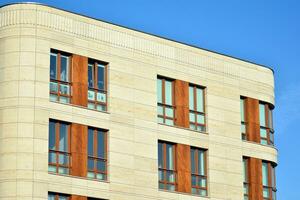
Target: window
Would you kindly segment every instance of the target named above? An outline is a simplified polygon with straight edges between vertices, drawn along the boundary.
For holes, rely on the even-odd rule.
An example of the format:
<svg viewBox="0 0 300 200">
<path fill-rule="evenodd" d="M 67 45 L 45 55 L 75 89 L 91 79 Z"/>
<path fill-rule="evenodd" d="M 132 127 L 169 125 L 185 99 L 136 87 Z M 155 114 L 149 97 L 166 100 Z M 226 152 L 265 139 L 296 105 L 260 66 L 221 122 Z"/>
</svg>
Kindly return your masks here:
<svg viewBox="0 0 300 200">
<path fill-rule="evenodd" d="M 262 165 L 262 176 L 263 192 L 263 196 L 264 200 L 276 200 L 276 190 L 275 173 L 275 169 L 273 165 L 271 163 L 267 162 L 263 162 Z"/>
<path fill-rule="evenodd" d="M 49 161 L 48 170 L 49 172 L 61 174 L 69 174 L 70 172 L 70 161 L 71 157 L 70 152 L 70 125 L 67 123 L 53 120 L 49 120 L 49 154 L 48 163 Z"/>
<path fill-rule="evenodd" d="M 191 192 L 192 190 L 192 194 L 195 194 L 203 196 L 207 196 L 207 184 L 206 156 L 206 151 L 201 149 L 195 148 L 191 148 L 191 183 L 192 187 Z"/>
<path fill-rule="evenodd" d="M 157 92 L 158 112 L 158 121 L 159 123 L 163 123 L 169 125 L 174 125 L 174 107 L 173 86 L 173 82 L 174 81 L 163 78 L 158 78 L 157 81 Z"/>
<path fill-rule="evenodd" d="M 52 50 L 51 49 L 50 58 L 50 100 L 52 101 L 64 103 L 70 103 L 71 97 L 70 68 L 70 55 L 60 52 Z"/>
<path fill-rule="evenodd" d="M 88 130 L 88 168 L 87 177 L 90 178 L 101 180 L 106 180 L 107 178 L 107 135 L 105 131 L 98 129 L 89 127 Z"/>
<path fill-rule="evenodd" d="M 158 144 L 158 161 L 159 181 L 159 188 L 167 190 L 174 191 L 176 190 L 176 179 L 175 152 L 175 145 L 173 144 L 159 141 Z"/>
<path fill-rule="evenodd" d="M 270 109 L 270 105 L 265 103 L 259 103 L 259 110 L 260 128 L 260 132 L 261 144 L 270 145 L 274 145 L 274 132 L 273 127 L 272 110 Z"/>
<path fill-rule="evenodd" d="M 48 200 L 70 200 L 70 196 L 68 195 L 62 194 L 54 193 L 50 192 L 52 193 L 48 193 Z"/>
<path fill-rule="evenodd" d="M 244 195 L 244 200 L 248 200 L 249 198 L 249 182 L 248 169 L 249 171 L 248 166 L 248 160 L 247 158 L 243 158 L 243 179 Z"/>
<path fill-rule="evenodd" d="M 102 62 L 97 61 L 93 60 L 89 60 L 88 65 L 88 108 L 89 108 L 101 111 L 106 111 L 107 109 L 107 78 L 106 73 L 107 65 Z"/>
<path fill-rule="evenodd" d="M 201 131 L 205 131 L 205 120 L 204 101 L 204 89 L 194 85 L 190 85 L 189 88 L 189 114 L 190 128 L 194 130 Z"/>
<path fill-rule="evenodd" d="M 242 140 L 247 140 L 246 128 L 245 115 L 245 98 L 241 98 L 240 101 L 240 106 L 241 122 L 241 130 Z"/>
</svg>

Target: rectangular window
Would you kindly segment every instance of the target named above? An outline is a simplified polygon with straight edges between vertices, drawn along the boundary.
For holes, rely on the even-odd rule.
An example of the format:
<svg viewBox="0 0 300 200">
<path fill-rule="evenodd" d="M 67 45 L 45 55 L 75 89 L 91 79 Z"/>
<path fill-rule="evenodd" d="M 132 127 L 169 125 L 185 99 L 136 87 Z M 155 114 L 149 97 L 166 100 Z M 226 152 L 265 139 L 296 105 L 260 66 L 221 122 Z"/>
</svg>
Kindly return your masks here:
<svg viewBox="0 0 300 200">
<path fill-rule="evenodd" d="M 71 95 L 70 68 L 71 57 L 69 54 L 53 50 L 51 50 L 50 57 L 50 100 L 52 101 L 64 103 L 70 103 L 71 99 Z"/>
<path fill-rule="evenodd" d="M 88 130 L 88 150 L 87 148 L 88 154 L 88 168 L 87 177 L 89 178 L 101 180 L 107 180 L 107 132 L 99 129 L 89 127 Z"/>
<path fill-rule="evenodd" d="M 205 131 L 205 118 L 204 99 L 204 88 L 198 87 L 200 86 L 190 85 L 189 88 L 189 114 L 190 128 L 194 130 L 201 131 Z"/>
<path fill-rule="evenodd" d="M 157 81 L 157 95 L 158 109 L 158 123 L 163 123 L 169 125 L 174 125 L 174 109 L 175 111 L 174 102 L 174 98 L 173 96 L 174 92 L 173 85 L 173 81 L 168 79 L 162 78 L 158 78 Z"/>
<path fill-rule="evenodd" d="M 56 193 L 49 192 L 48 195 L 48 200 L 70 200 L 70 195 L 68 195 Z"/>
<path fill-rule="evenodd" d="M 49 123 L 49 148 L 48 167 L 48 171 L 53 173 L 64 174 L 69 174 L 70 172 L 70 161 L 71 157 L 70 152 L 70 124 L 63 122 L 54 120 L 50 120 Z"/>
<path fill-rule="evenodd" d="M 276 200 L 276 191 L 275 174 L 275 169 L 273 165 L 271 163 L 267 162 L 263 162 L 262 165 L 262 176 L 263 192 L 263 196 L 264 200 Z"/>
<path fill-rule="evenodd" d="M 241 130 L 242 140 L 247 140 L 246 128 L 245 115 L 245 98 L 241 98 L 240 101 L 240 106 L 241 122 Z"/>
<path fill-rule="evenodd" d="M 102 111 L 106 111 L 107 109 L 107 63 L 105 63 L 98 61 L 92 60 L 90 59 L 88 63 L 88 108 L 97 110 Z"/>
<path fill-rule="evenodd" d="M 158 143 L 158 161 L 159 181 L 159 188 L 167 190 L 174 191 L 176 190 L 176 179 L 175 152 L 175 145 L 171 143 L 168 143 L 160 141 Z"/>
<path fill-rule="evenodd" d="M 259 114 L 260 128 L 260 132 L 261 144 L 270 145 L 274 145 L 274 131 L 273 127 L 272 110 L 269 104 L 263 103 L 261 103 L 263 102 L 259 103 Z"/>
<path fill-rule="evenodd" d="M 191 187 L 192 194 L 195 194 L 203 196 L 207 196 L 207 184 L 206 155 L 206 151 L 201 149 L 195 148 L 191 148 L 190 152 L 191 154 L 191 183 L 192 189 Z"/>
<path fill-rule="evenodd" d="M 249 198 L 249 178 L 248 171 L 249 169 L 248 164 L 248 160 L 247 158 L 243 158 L 243 179 L 244 195 L 244 200 L 248 200 Z"/>
</svg>

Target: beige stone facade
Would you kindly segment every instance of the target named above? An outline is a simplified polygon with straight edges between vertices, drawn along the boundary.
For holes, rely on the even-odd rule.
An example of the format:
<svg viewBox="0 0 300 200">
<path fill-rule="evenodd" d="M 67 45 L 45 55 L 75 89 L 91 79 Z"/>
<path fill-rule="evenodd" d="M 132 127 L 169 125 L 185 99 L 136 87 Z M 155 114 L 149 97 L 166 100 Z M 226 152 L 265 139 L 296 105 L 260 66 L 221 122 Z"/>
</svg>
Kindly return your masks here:
<svg viewBox="0 0 300 200">
<path fill-rule="evenodd" d="M 274 104 L 274 73 L 269 69 L 258 65 L 157 37 L 68 12 L 46 6 L 33 4 L 13 4 L 0 8 L 0 199 L 6 200 L 21 199 L 47 200 L 48 191 L 113 200 L 206 200 L 243 200 L 242 156 L 247 156 L 277 162 L 277 150 L 273 147 L 242 141 L 240 130 L 240 95 L 250 97 Z M 108 181 L 95 181 L 77 177 L 48 174 L 48 124 L 50 118 L 108 129 Z M 108 62 L 108 112 L 99 112 L 78 106 L 49 102 L 49 68 L 51 48 L 60 50 Z M 208 198 L 176 192 L 158 190 L 158 172 L 157 143 L 159 139 L 208 149 Z M 156 88 L 157 74 L 178 79 L 206 87 L 206 102 L 207 134 L 176 127 L 157 124 L 157 101 Z"/>
</svg>

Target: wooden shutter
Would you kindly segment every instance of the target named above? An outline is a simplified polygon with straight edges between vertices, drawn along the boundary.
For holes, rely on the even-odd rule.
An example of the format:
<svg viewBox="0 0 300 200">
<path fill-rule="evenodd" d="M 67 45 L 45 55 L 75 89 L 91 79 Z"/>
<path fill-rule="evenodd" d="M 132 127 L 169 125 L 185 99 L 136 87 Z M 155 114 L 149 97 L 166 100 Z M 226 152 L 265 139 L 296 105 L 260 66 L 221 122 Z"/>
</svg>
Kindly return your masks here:
<svg viewBox="0 0 300 200">
<path fill-rule="evenodd" d="M 248 171 L 249 179 L 249 199 L 254 200 L 263 200 L 263 196 L 262 193 L 263 189 L 262 182 L 262 160 L 255 158 L 249 158 L 249 173 Z"/>
<path fill-rule="evenodd" d="M 184 81 L 179 80 L 175 80 L 174 83 L 175 84 L 174 88 L 175 107 L 176 108 L 175 112 L 175 116 L 176 122 L 175 120 L 175 125 L 187 128 L 189 128 L 189 83 Z"/>
<path fill-rule="evenodd" d="M 177 144 L 176 147 L 176 154 L 177 174 L 177 188 L 178 192 L 191 193 L 191 165 L 190 150 L 190 146 L 182 144 Z"/>
<path fill-rule="evenodd" d="M 247 98 L 245 100 L 245 107 L 246 107 L 245 111 L 246 115 L 245 117 L 247 126 L 246 127 L 246 131 L 248 138 L 249 141 L 260 143 L 260 131 L 259 112 L 259 102 L 257 99 Z"/>
</svg>

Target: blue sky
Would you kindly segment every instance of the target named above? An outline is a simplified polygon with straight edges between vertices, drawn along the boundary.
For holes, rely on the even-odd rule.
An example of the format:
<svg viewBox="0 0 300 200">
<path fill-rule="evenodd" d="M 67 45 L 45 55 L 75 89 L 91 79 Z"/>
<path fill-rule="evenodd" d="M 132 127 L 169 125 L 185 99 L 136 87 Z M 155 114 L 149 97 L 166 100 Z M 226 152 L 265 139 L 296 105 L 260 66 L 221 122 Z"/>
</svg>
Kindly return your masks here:
<svg viewBox="0 0 300 200">
<path fill-rule="evenodd" d="M 300 132 L 297 128 L 297 124 L 300 120 L 300 68 L 299 64 L 300 54 L 300 1 L 294 0 L 253 0 L 249 1 L 233 0 L 222 1 L 218 0 L 124 0 L 111 0 L 107 1 L 95 0 L 43 0 L 37 1 L 75 12 L 154 34 L 191 44 L 204 48 L 241 58 L 272 67 L 275 72 L 276 89 L 275 129 L 275 139 L 276 145 L 279 150 L 279 165 L 277 169 L 278 200 L 295 200 L 300 199 L 300 193 L 297 189 L 300 178 L 300 149 Z M 3 4 L 16 1 L 0 1 Z"/>
</svg>

